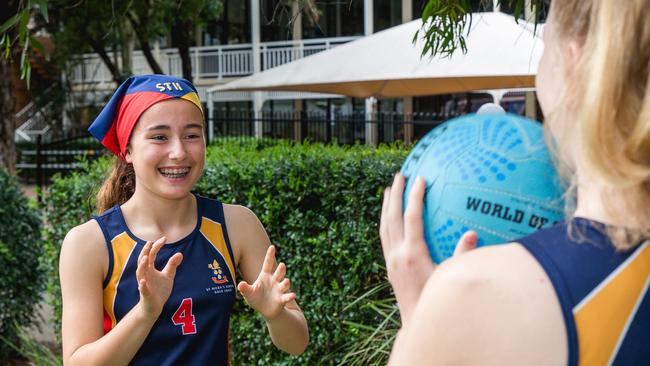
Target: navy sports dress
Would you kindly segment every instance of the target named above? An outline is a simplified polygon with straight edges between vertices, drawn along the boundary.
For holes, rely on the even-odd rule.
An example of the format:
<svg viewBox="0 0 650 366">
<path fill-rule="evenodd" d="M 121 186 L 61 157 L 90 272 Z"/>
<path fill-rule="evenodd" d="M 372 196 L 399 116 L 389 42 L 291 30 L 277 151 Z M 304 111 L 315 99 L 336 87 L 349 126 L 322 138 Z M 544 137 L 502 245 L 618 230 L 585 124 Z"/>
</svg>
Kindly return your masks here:
<svg viewBox="0 0 650 366">
<path fill-rule="evenodd" d="M 229 365 L 229 317 L 235 297 L 235 265 L 233 253 L 228 238 L 222 204 L 217 201 L 197 196 L 198 218 L 195 229 L 186 237 L 174 243 L 165 244 L 156 257 L 155 266 L 160 271 L 172 255 L 178 252 L 183 253 L 183 260 L 177 270 L 172 292 L 155 324 L 131 363 L 133 365 Z M 119 206 L 115 206 L 95 218 L 103 231 L 109 254 L 108 272 L 103 284 L 104 328 L 106 334 L 140 301 L 136 277 L 137 259 L 145 243 L 131 232 L 127 226 Z"/>
<path fill-rule="evenodd" d="M 647 241 L 628 251 L 617 251 L 604 233 L 604 225 L 587 219 L 577 218 L 567 223 L 562 223 L 548 229 L 542 230 L 517 241 L 527 248 L 543 267 L 551 280 L 554 287 L 562 309 L 568 337 L 569 365 L 650 365 L 650 296 L 648 292 L 650 281 L 650 245 Z M 570 230 L 573 235 L 569 235 L 568 225 L 573 225 Z"/>
</svg>

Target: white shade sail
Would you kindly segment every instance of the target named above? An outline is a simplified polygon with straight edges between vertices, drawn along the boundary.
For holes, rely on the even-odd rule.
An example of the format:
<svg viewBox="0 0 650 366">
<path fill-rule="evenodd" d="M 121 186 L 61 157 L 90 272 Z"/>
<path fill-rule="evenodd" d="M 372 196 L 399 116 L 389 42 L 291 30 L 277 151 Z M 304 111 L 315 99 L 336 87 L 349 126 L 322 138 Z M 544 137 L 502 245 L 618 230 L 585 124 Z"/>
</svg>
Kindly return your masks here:
<svg viewBox="0 0 650 366">
<path fill-rule="evenodd" d="M 449 58 L 420 56 L 425 43 L 421 39 L 412 44 L 413 35 L 423 25 L 420 19 L 400 25 L 293 62 L 246 77 L 209 89 L 213 91 L 296 91 L 339 94 L 356 97 L 389 98 L 462 92 L 477 90 L 532 87 L 544 44 L 538 34 L 534 35 L 531 25 L 521 21 L 517 24 L 512 16 L 497 12 L 473 14 L 470 33 L 466 38 L 467 54 L 457 49 Z"/>
</svg>

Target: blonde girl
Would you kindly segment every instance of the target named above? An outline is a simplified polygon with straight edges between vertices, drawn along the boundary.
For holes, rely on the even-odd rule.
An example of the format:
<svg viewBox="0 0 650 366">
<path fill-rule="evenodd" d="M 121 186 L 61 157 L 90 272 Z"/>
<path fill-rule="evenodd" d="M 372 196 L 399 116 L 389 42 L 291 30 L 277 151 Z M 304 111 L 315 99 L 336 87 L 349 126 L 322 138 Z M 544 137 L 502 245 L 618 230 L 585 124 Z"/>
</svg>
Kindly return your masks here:
<svg viewBox="0 0 650 366">
<path fill-rule="evenodd" d="M 426 252 L 421 219 L 424 182 L 420 180 L 410 194 L 405 215 L 401 212 L 404 178 L 397 175 L 391 188 L 386 190 L 380 230 L 389 279 L 395 291 L 401 312 L 402 326 L 391 355 L 390 365 L 646 365 L 650 359 L 650 247 L 647 240 L 650 233 L 650 0 L 553 0 L 543 35 L 545 47 L 536 78 L 537 94 L 552 137 L 556 143 L 560 165 L 577 196 L 575 210 L 566 222 L 505 245 L 474 250 L 477 238 L 474 232 L 467 233 L 460 240 L 454 257 L 435 268 Z"/>
</svg>

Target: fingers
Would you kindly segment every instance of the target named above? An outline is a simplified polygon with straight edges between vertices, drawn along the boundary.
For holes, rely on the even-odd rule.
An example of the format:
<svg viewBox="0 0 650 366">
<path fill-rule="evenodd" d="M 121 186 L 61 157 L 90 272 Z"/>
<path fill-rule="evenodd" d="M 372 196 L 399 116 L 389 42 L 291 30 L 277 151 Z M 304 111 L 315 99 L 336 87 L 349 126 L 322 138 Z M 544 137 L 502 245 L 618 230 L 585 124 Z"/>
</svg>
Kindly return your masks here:
<svg viewBox="0 0 650 366">
<path fill-rule="evenodd" d="M 238 285 L 237 287 L 240 292 L 242 295 L 247 296 L 253 291 L 253 287 L 250 285 L 245 281 L 241 281 Z"/>
<path fill-rule="evenodd" d="M 474 231 L 467 231 L 462 235 L 457 244 L 453 255 L 455 256 L 471 250 L 476 248 L 478 237 L 477 233 Z"/>
<path fill-rule="evenodd" d="M 136 278 L 138 282 L 138 289 L 142 297 L 147 297 L 150 293 L 147 284 L 148 273 L 147 269 L 148 259 L 149 258 L 148 254 L 150 250 L 151 246 L 151 242 L 147 242 L 145 245 L 138 258 L 138 264 L 136 270 Z"/>
<path fill-rule="evenodd" d="M 147 273 L 148 275 L 147 268 L 148 260 L 150 251 L 153 243 L 149 241 L 145 243 L 145 244 L 138 257 L 136 272 L 136 278 L 138 282 L 138 289 L 143 297 L 149 294 L 148 288 L 146 285 Z"/>
<path fill-rule="evenodd" d="M 152 242 L 148 241 L 145 244 L 138 257 L 138 266 L 143 256 L 147 256 L 149 255 L 152 244 Z"/>
<path fill-rule="evenodd" d="M 403 238 L 403 218 L 402 213 L 403 199 L 402 199 L 404 188 L 404 178 L 400 173 L 396 173 L 393 184 L 390 189 L 388 207 L 387 222 L 390 226 L 387 229 L 389 242 L 400 242 Z"/>
<path fill-rule="evenodd" d="M 146 278 L 147 276 L 146 266 L 148 262 L 148 256 L 146 255 L 142 256 L 142 252 L 139 257 L 139 261 L 136 270 L 136 278 L 139 282 L 138 283 Z"/>
<path fill-rule="evenodd" d="M 148 265 L 152 268 L 154 268 L 154 265 L 156 257 L 158 253 L 166 241 L 166 237 L 163 236 L 154 242 L 151 248 L 151 252 L 149 255 L 149 261 Z"/>
<path fill-rule="evenodd" d="M 292 292 L 291 293 L 287 293 L 282 295 L 281 298 L 282 303 L 286 304 L 296 299 L 296 294 Z"/>
<path fill-rule="evenodd" d="M 384 191 L 382 207 L 380 222 L 380 238 L 383 252 L 386 253 L 386 251 L 388 244 L 389 237 L 388 236 L 387 220 L 389 204 L 390 187 L 386 187 Z"/>
<path fill-rule="evenodd" d="M 268 247 L 263 263 L 261 272 L 270 274 L 273 273 L 273 269 L 275 268 L 276 259 L 275 258 L 275 247 L 276 246 L 272 245 Z"/>
<path fill-rule="evenodd" d="M 273 280 L 277 282 L 279 282 L 283 280 L 285 275 L 286 275 L 286 266 L 284 263 L 280 263 L 276 269 L 273 275 Z"/>
<path fill-rule="evenodd" d="M 183 255 L 180 253 L 176 253 L 169 259 L 162 272 L 164 275 L 169 276 L 172 278 L 174 278 L 178 267 L 181 263 L 183 259 Z"/>
<path fill-rule="evenodd" d="M 282 293 L 287 292 L 290 288 L 290 280 L 287 278 L 286 278 L 279 284 L 279 288 Z"/>
<path fill-rule="evenodd" d="M 422 211 L 423 209 L 423 201 L 426 185 L 424 179 L 421 177 L 417 177 L 409 193 L 408 201 L 406 211 L 404 216 L 405 234 L 406 241 L 411 243 L 423 240 L 424 238 Z"/>
</svg>

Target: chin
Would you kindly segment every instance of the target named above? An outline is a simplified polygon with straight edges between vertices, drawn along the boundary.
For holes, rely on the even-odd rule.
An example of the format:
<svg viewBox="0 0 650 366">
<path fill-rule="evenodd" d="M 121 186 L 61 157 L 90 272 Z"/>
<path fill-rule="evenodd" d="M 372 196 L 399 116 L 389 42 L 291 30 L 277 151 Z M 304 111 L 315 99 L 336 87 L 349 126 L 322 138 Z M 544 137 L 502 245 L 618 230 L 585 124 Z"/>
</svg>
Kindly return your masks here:
<svg viewBox="0 0 650 366">
<path fill-rule="evenodd" d="M 164 190 L 160 192 L 159 191 L 160 197 L 161 196 L 168 200 L 180 200 L 186 198 L 190 193 L 191 195 L 191 190 L 187 189 L 183 190 Z"/>
<path fill-rule="evenodd" d="M 169 182 L 162 182 L 162 184 L 158 184 L 155 190 L 157 194 L 167 199 L 174 200 L 186 198 L 188 194 L 189 195 L 197 180 L 190 180 L 186 182 L 174 182 L 170 184 Z"/>
</svg>

